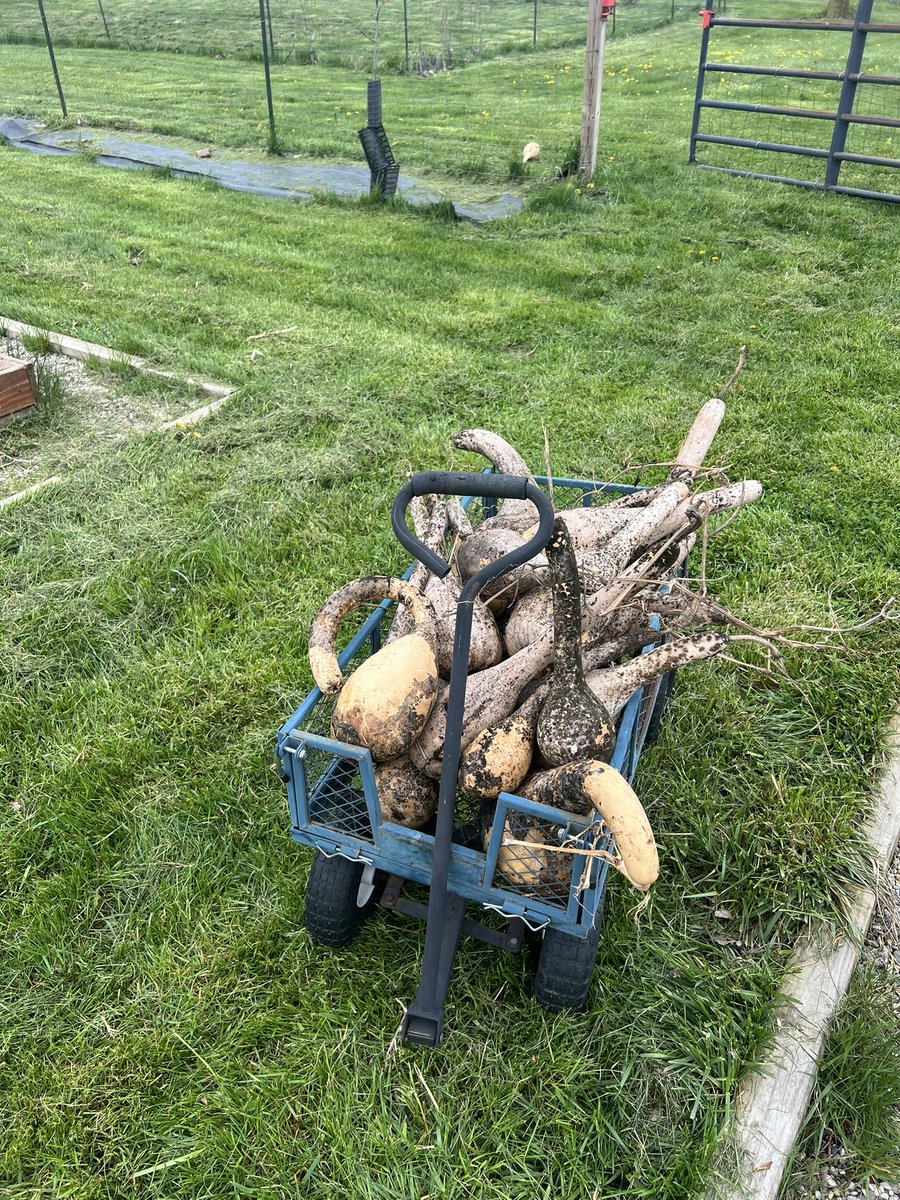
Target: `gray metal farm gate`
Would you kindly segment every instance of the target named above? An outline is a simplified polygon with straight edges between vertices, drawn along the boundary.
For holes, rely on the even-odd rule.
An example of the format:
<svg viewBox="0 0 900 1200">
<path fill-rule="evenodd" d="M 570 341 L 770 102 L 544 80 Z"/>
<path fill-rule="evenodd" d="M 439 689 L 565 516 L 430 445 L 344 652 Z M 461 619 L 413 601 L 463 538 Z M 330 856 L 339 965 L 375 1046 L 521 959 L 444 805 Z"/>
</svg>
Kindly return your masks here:
<svg viewBox="0 0 900 1200">
<path fill-rule="evenodd" d="M 713 0 L 704 0 L 699 67 L 690 144 L 690 162 L 705 169 L 900 203 L 900 7 L 895 0 L 859 0 L 853 19 L 841 20 L 793 18 L 777 19 L 718 15 Z M 796 175 L 769 173 L 760 169 L 759 152 L 790 156 Z M 747 60 L 760 57 L 779 60 L 773 65 L 760 65 Z M 872 20 L 876 1 L 881 15 L 894 20 Z"/>
</svg>

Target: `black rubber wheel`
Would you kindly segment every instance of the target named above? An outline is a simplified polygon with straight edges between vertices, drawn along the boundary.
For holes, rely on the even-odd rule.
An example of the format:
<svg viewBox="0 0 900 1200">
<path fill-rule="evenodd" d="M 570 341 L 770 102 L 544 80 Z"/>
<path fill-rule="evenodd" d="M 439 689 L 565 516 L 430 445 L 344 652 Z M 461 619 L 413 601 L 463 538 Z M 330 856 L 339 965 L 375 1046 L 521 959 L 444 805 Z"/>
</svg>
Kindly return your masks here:
<svg viewBox="0 0 900 1200">
<path fill-rule="evenodd" d="M 357 902 L 364 864 L 338 856 L 329 857 L 317 851 L 312 862 L 307 886 L 305 912 L 306 925 L 313 940 L 322 945 L 334 948 L 346 947 L 355 938 L 378 898 L 380 882 L 383 888 L 384 878 L 380 872 L 376 872 L 376 887 L 372 895 L 361 908 Z"/>
<path fill-rule="evenodd" d="M 675 672 L 673 671 L 662 677 L 652 713 L 649 721 L 644 743 L 645 748 L 652 746 L 660 736 L 661 724 L 675 689 Z"/>
<path fill-rule="evenodd" d="M 552 1012 L 579 1012 L 585 1009 L 597 955 L 602 928 L 602 908 L 597 917 L 598 924 L 584 940 L 552 928 L 545 930 L 541 944 L 532 990 L 535 1000 Z"/>
</svg>

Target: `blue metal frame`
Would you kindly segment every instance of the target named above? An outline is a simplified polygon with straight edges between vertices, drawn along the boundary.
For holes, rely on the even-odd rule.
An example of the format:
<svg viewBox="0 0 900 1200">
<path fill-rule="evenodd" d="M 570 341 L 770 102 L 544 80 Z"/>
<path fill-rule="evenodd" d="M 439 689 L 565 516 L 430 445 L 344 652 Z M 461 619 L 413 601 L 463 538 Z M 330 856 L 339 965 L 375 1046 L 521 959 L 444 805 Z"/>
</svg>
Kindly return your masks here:
<svg viewBox="0 0 900 1200">
<path fill-rule="evenodd" d="M 305 729 L 324 696 L 316 686 L 279 730 L 276 745 L 278 769 L 286 787 L 294 841 L 327 854 L 338 854 L 423 885 L 430 884 L 433 836 L 382 819 L 370 750 L 322 736 Z M 512 811 L 559 826 L 567 837 L 584 833 L 582 845 L 594 845 L 598 817 L 582 817 L 511 794 L 499 795 L 490 842 L 485 852 L 456 844 L 452 846 L 448 890 L 511 919 L 520 917 L 532 928 L 552 927 L 585 938 L 593 927 L 606 887 L 609 865 L 604 859 L 573 856 L 573 867 L 568 896 L 554 900 L 522 894 L 504 887 L 496 869 L 506 815 Z M 328 793 L 343 769 L 360 773 L 371 837 L 358 836 L 312 821 L 309 815 L 317 797 Z M 611 764 L 632 782 L 661 680 L 635 693 L 623 711 Z M 368 618 L 338 657 L 342 669 L 368 647 L 369 654 L 379 649 L 381 624 L 392 603 L 384 601 Z M 641 490 L 636 486 L 554 478 L 554 486 L 581 489 L 585 507 L 603 493 L 621 495 Z M 306 760 L 310 751 L 332 755 L 332 760 L 311 789 L 307 782 Z M 546 477 L 537 477 L 537 483 L 547 484 Z"/>
</svg>

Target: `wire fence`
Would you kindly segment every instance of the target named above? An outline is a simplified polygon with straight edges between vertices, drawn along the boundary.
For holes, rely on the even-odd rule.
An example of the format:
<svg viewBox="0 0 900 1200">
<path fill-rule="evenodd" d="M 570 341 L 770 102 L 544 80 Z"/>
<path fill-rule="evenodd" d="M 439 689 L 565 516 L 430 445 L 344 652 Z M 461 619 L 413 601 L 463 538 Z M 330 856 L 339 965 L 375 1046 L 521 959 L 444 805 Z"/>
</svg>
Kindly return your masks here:
<svg viewBox="0 0 900 1200">
<path fill-rule="evenodd" d="M 339 7 L 326 0 L 265 0 L 268 47 L 273 62 L 306 63 L 370 71 L 377 41 L 379 70 L 386 73 L 439 71 L 529 48 L 551 49 L 585 42 L 588 2 L 578 0 L 383 0 L 376 23 L 374 0 L 347 0 Z M 140 51 L 159 51 L 224 58 L 260 58 L 262 54 L 259 6 L 254 0 L 43 0 L 55 46 Z M 696 11 L 696 0 L 619 0 L 609 31 L 613 37 L 649 30 Z M 42 44 L 43 34 L 36 0 L 5 0 L 0 7 L 0 44 Z"/>
</svg>

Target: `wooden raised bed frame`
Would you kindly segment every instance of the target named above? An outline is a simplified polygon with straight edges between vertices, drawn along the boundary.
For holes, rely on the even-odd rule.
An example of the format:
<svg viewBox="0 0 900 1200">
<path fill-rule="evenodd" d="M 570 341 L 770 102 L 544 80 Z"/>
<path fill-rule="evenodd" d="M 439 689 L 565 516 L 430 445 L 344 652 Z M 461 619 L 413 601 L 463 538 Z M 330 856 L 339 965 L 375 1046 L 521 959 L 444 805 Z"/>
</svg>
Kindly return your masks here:
<svg viewBox="0 0 900 1200">
<path fill-rule="evenodd" d="M 6 356 L 0 354 L 0 420 L 31 408 L 37 403 L 37 388 L 32 363 Z"/>
</svg>

